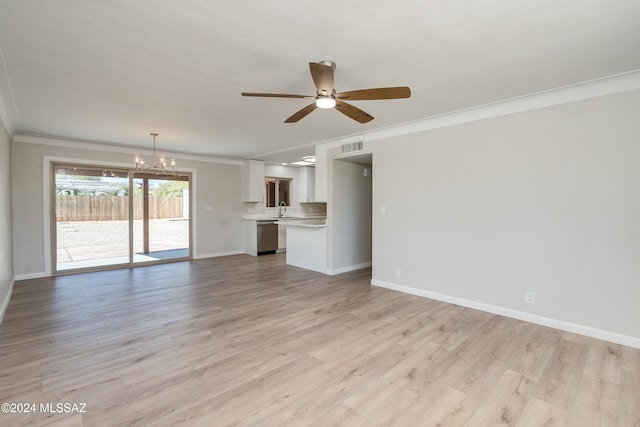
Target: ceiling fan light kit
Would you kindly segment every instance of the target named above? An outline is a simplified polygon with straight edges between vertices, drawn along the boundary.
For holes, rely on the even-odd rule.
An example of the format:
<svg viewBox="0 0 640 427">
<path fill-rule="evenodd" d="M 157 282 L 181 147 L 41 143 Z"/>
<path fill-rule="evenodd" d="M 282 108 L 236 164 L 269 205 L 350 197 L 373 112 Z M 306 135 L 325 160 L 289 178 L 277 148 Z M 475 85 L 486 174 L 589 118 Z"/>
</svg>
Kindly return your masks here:
<svg viewBox="0 0 640 427">
<path fill-rule="evenodd" d="M 316 100 L 316 105 L 318 108 L 325 109 L 330 109 L 335 107 L 336 103 L 336 99 L 330 96 L 319 96 Z"/>
<path fill-rule="evenodd" d="M 261 93 L 242 92 L 242 96 L 263 97 L 296 98 L 304 98 L 315 99 L 313 103 L 298 111 L 284 121 L 287 123 L 295 123 L 309 114 L 317 108 L 326 109 L 334 108 L 359 123 L 367 123 L 375 118 L 344 100 L 375 100 L 409 98 L 411 94 L 410 88 L 406 86 L 398 87 L 378 88 L 366 89 L 337 93 L 334 87 L 334 72 L 337 65 L 331 61 L 321 61 L 316 63 L 310 62 L 309 65 L 312 78 L 316 87 L 316 96 L 285 94 Z"/>
</svg>

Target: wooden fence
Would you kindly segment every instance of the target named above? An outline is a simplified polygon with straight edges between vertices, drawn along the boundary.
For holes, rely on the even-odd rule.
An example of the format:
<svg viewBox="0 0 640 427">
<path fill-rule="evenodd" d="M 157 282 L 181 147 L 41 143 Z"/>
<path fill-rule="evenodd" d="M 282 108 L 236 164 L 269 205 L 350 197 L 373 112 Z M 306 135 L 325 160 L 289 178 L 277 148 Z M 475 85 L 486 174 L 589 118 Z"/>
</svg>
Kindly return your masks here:
<svg viewBox="0 0 640 427">
<path fill-rule="evenodd" d="M 56 195 L 56 218 L 58 222 L 85 221 L 104 221 L 127 220 L 129 208 L 129 197 L 112 196 Z M 149 197 L 149 211 L 150 219 L 175 218 L 183 218 L 183 197 Z M 134 206 L 134 219 L 142 219 L 142 207 L 143 201 L 141 197 L 133 198 Z"/>
</svg>

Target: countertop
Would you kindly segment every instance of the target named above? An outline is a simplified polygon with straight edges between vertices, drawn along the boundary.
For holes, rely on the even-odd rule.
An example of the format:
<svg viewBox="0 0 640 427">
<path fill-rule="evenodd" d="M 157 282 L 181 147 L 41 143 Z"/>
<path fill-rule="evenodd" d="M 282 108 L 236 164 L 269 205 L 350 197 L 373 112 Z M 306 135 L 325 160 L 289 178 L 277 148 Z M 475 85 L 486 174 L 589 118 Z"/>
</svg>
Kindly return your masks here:
<svg viewBox="0 0 640 427">
<path fill-rule="evenodd" d="M 318 220 L 313 220 L 317 222 L 312 223 L 299 221 L 293 222 L 287 224 L 286 223 L 287 227 L 302 228 L 320 228 L 327 227 L 326 223 L 317 223 Z"/>
<path fill-rule="evenodd" d="M 312 220 L 325 220 L 327 216 L 321 215 L 323 216 L 284 216 L 280 217 L 276 216 L 269 216 L 262 214 L 246 214 L 241 218 L 244 220 L 254 221 L 263 220 L 289 221 Z"/>
</svg>

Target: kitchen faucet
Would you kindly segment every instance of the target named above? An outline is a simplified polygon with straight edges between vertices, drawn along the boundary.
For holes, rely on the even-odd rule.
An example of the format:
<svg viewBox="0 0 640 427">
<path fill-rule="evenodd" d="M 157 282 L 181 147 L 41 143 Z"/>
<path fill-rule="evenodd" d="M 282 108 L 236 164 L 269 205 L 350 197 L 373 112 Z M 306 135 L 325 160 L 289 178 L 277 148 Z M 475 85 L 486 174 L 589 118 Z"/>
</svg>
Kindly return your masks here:
<svg viewBox="0 0 640 427">
<path fill-rule="evenodd" d="M 287 206 L 285 201 L 281 201 L 279 207 L 279 217 L 283 217 L 284 213 L 286 212 L 286 208 Z M 284 211 L 283 209 L 284 206 Z"/>
</svg>

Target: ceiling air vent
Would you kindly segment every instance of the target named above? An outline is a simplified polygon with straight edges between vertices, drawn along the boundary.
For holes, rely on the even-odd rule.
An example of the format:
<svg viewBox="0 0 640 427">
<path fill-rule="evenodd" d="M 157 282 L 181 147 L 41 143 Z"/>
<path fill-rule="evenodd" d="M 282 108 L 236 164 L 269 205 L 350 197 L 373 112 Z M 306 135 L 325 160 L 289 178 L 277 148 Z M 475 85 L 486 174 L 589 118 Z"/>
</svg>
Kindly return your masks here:
<svg viewBox="0 0 640 427">
<path fill-rule="evenodd" d="M 354 152 L 363 150 L 363 141 L 359 141 L 357 142 L 349 143 L 341 145 L 341 152 L 342 154 Z"/>
</svg>

